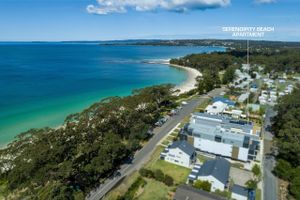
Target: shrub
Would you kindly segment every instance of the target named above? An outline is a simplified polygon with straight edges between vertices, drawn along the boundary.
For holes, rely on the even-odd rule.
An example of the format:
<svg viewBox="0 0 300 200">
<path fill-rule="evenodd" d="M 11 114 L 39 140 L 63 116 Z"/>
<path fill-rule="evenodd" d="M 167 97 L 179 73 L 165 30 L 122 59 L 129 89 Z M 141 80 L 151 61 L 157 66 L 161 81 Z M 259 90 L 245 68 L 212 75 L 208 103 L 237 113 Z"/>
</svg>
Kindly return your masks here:
<svg viewBox="0 0 300 200">
<path fill-rule="evenodd" d="M 220 196 L 225 197 L 228 199 L 232 198 L 231 197 L 231 193 L 230 192 L 225 190 L 223 191 L 222 191 L 218 189 L 216 189 L 214 193 Z"/>
<path fill-rule="evenodd" d="M 246 187 L 250 190 L 255 190 L 257 187 L 258 182 L 255 180 L 248 180 L 246 183 Z"/>
<path fill-rule="evenodd" d="M 154 172 L 148 169 L 143 168 L 139 170 L 140 175 L 147 178 L 152 178 L 160 182 L 162 182 L 168 186 L 172 186 L 174 183 L 174 181 L 172 177 L 168 175 L 166 175 L 160 170 L 159 169 L 154 171 Z"/>
<path fill-rule="evenodd" d="M 154 178 L 159 181 L 162 182 L 164 181 L 164 175 L 162 171 L 158 169 L 159 170 L 155 170 L 154 173 Z"/>
<path fill-rule="evenodd" d="M 211 188 L 211 183 L 207 181 L 204 181 L 198 180 L 193 184 L 193 188 L 194 186 L 195 188 L 204 190 L 210 192 Z"/>
<path fill-rule="evenodd" d="M 143 168 L 139 170 L 140 175 L 144 177 L 150 178 L 154 178 L 154 174 L 151 170 Z"/>
<path fill-rule="evenodd" d="M 119 200 L 130 200 L 134 199 L 134 197 L 137 191 L 140 187 L 144 187 L 146 185 L 146 181 L 143 178 L 139 177 L 138 178 L 131 186 L 130 186 L 128 190 L 123 196 L 120 196 L 116 199 Z"/>
<path fill-rule="evenodd" d="M 173 178 L 168 175 L 165 175 L 163 183 L 164 182 L 167 186 L 171 186 L 175 183 L 174 182 Z"/>
</svg>

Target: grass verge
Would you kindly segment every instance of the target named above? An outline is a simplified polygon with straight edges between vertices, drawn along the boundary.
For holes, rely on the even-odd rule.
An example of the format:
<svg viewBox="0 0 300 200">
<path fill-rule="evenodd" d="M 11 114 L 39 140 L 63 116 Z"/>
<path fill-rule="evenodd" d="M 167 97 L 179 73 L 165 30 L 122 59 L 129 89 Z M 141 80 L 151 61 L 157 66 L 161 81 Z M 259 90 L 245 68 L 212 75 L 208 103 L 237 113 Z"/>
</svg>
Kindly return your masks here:
<svg viewBox="0 0 300 200">
<path fill-rule="evenodd" d="M 139 200 L 157 200 L 168 199 L 168 191 L 171 189 L 163 183 L 160 182 L 153 179 L 146 179 L 147 184 L 145 186 L 142 192 L 137 198 Z"/>
<path fill-rule="evenodd" d="M 170 176 L 174 179 L 175 184 L 180 184 L 185 183 L 188 176 L 191 171 L 191 169 L 182 167 L 174 164 L 172 164 L 162 160 L 157 160 L 156 162 L 149 167 L 148 166 L 146 166 L 152 170 L 156 170 L 159 169 L 163 171 L 166 174 Z"/>
</svg>

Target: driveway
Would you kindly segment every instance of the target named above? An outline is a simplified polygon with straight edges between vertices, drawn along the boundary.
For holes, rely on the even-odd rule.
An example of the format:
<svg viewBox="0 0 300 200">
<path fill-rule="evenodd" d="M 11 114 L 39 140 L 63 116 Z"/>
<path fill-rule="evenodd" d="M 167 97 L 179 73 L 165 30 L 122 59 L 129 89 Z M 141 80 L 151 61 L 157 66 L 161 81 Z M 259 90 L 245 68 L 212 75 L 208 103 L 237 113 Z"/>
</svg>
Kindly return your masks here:
<svg viewBox="0 0 300 200">
<path fill-rule="evenodd" d="M 230 170 L 230 178 L 233 179 L 233 182 L 238 185 L 245 186 L 246 186 L 245 183 L 249 180 L 253 178 L 253 176 L 252 172 L 245 170 L 233 167 L 231 167 Z"/>
</svg>

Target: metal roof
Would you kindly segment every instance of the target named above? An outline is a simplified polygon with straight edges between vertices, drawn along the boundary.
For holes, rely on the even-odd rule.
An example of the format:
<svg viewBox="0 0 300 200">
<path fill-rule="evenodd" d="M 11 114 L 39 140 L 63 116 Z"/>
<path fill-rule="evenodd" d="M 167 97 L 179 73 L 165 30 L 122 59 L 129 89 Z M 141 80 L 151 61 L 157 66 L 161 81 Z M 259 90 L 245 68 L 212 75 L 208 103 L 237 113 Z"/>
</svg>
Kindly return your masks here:
<svg viewBox="0 0 300 200">
<path fill-rule="evenodd" d="M 221 197 L 218 196 L 202 190 L 196 189 L 190 186 L 186 185 L 180 185 L 177 189 L 175 194 L 174 196 L 174 200 L 225 200 L 225 198 Z"/>
<path fill-rule="evenodd" d="M 186 141 L 184 140 L 180 140 L 182 141 L 175 141 L 168 147 L 169 149 L 174 148 L 178 148 L 187 154 L 191 156 L 195 152 L 195 148 L 190 144 Z"/>
<path fill-rule="evenodd" d="M 210 176 L 210 175 L 214 177 L 218 180 L 224 184 L 225 184 L 228 182 L 230 169 L 230 162 L 223 158 L 217 157 L 216 159 L 212 160 L 206 161 L 200 169 L 198 173 L 198 176 Z"/>
<path fill-rule="evenodd" d="M 214 99 L 211 101 L 215 102 L 220 101 L 228 105 L 233 106 L 235 105 L 235 102 L 230 100 L 230 99 L 219 96 L 219 97 L 212 98 Z"/>
<path fill-rule="evenodd" d="M 248 197 L 248 193 L 249 193 L 248 189 L 242 186 L 238 185 L 234 184 L 236 185 L 233 185 L 232 189 L 232 193 L 235 193 L 243 196 Z"/>
</svg>

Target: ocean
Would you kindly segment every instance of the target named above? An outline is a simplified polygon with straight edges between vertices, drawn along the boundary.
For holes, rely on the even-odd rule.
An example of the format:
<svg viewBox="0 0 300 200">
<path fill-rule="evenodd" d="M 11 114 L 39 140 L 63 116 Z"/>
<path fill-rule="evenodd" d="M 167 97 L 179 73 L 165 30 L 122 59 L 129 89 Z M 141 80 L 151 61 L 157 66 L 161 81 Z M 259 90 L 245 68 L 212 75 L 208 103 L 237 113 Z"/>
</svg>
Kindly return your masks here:
<svg viewBox="0 0 300 200">
<path fill-rule="evenodd" d="M 0 43 L 0 145 L 4 145 L 13 140 L 16 135 L 31 128 L 39 128 L 47 126 L 52 127 L 56 127 L 60 125 L 68 114 L 79 112 L 103 98 L 110 96 L 121 96 L 130 95 L 132 90 L 158 84 L 169 83 L 178 85 L 187 79 L 187 74 L 184 70 L 159 64 L 149 64 L 146 62 L 161 59 L 166 59 L 183 56 L 187 54 L 217 51 L 224 51 L 223 47 L 186 47 L 164 46 L 111 46 L 99 45 L 95 43 L 83 44 L 85 43 Z"/>
</svg>

